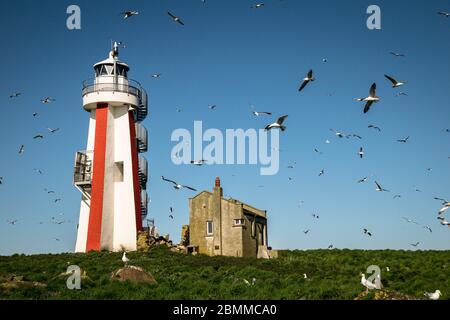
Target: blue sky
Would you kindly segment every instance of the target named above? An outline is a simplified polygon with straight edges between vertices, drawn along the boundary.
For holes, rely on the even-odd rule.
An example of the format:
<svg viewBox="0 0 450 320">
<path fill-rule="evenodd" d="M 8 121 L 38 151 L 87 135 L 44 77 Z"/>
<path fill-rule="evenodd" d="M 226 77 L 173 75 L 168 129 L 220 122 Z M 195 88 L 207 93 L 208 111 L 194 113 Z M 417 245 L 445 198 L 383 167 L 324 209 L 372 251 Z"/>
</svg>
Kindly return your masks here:
<svg viewBox="0 0 450 320">
<path fill-rule="evenodd" d="M 436 217 L 441 204 L 432 197 L 450 198 L 450 134 L 442 130 L 450 127 L 450 106 L 447 98 L 450 81 L 449 41 L 450 19 L 437 15 L 436 11 L 450 11 L 448 1 L 265 1 L 265 7 L 255 10 L 249 8 L 255 1 L 233 0 L 208 0 L 205 5 L 199 0 L 103 1 L 1 1 L 0 7 L 5 14 L 1 23 L 2 54 L 0 66 L 4 76 L 0 84 L 0 131 L 1 141 L 0 174 L 4 178 L 0 190 L 0 254 L 74 251 L 80 194 L 72 185 L 72 168 L 75 151 L 85 148 L 88 128 L 88 115 L 81 107 L 81 82 L 93 75 L 92 65 L 107 57 L 111 39 L 126 42 L 127 48 L 121 50 L 121 59 L 131 65 L 130 77 L 141 82 L 149 94 L 149 117 L 143 122 L 149 131 L 149 173 L 150 217 L 154 217 L 159 230 L 178 242 L 182 224 L 188 224 L 188 198 L 195 194 L 186 190 L 177 191 L 159 179 L 162 175 L 203 190 L 211 190 L 216 176 L 220 176 L 226 194 L 269 212 L 269 244 L 275 248 L 323 248 L 331 244 L 338 248 L 391 249 L 411 249 L 410 243 L 421 242 L 419 249 L 449 249 L 450 230 L 440 225 Z M 174 166 L 170 158 L 172 131 L 178 128 L 193 130 L 194 120 L 202 120 L 204 129 L 262 128 L 276 116 L 288 113 L 287 130 L 281 134 L 280 172 L 274 176 L 259 176 L 259 165 Z M 362 104 L 352 99 L 366 95 L 372 82 L 377 82 L 380 101 L 366 114 L 362 114 Z M 78 3 L 82 12 L 81 30 L 69 31 L 66 27 L 66 7 Z M 381 7 L 381 30 L 368 30 L 366 9 L 372 3 Z M 309 69 L 313 69 L 317 79 L 299 94 L 298 85 Z M 363 139 L 337 139 L 329 128 L 362 135 Z M 400 89 L 392 89 L 384 73 L 409 82 Z M 252 117 L 250 103 L 259 110 L 273 112 L 274 117 Z M 139 15 L 124 22 L 118 13 L 130 9 L 139 11 Z M 403 215 L 433 228 L 433 234 L 418 225 L 404 223 Z M 51 223 L 51 217 L 61 214 L 73 223 L 58 225 Z M 175 24 L 167 15 L 168 10 L 180 17 L 186 26 Z M 374 179 L 380 182 L 390 193 L 376 193 Z M 47 105 L 39 103 L 44 96 L 53 96 L 57 101 Z M 369 183 L 357 185 L 356 180 L 370 175 Z M 367 155 L 362 160 L 356 155 L 362 145 Z M 362 234 L 362 228 L 368 228 L 374 235 L 371 239 Z M 10 100 L 9 95 L 17 90 L 23 93 L 20 97 Z M 47 127 L 61 127 L 59 132 L 49 135 Z M 381 133 L 367 128 L 370 123 L 381 127 Z M 389 51 L 405 53 L 405 58 L 395 58 Z M 38 132 L 45 135 L 43 142 L 32 139 Z M 174 221 L 168 218 L 169 206 L 174 208 Z M 400 144 L 395 140 L 410 136 L 408 143 Z M 155 81 L 150 74 L 161 72 L 163 76 Z M 397 91 L 407 92 L 408 96 L 394 97 Z M 15 226 L 6 223 L 8 219 L 19 219 Z M 19 156 L 17 152 L 22 143 L 26 152 Z M 55 195 L 48 195 L 43 188 L 55 190 Z M 219 106 L 213 112 L 207 108 L 212 104 Z M 42 169 L 43 175 L 36 174 L 32 168 Z M 325 169 L 325 176 L 317 177 L 320 169 Z M 311 213 L 319 214 L 319 221 L 312 218 Z M 393 200 L 393 194 L 401 194 L 402 198 Z M 53 203 L 54 198 L 62 198 L 63 202 Z M 286 167 L 296 161 L 294 170 Z M 311 228 L 307 236 L 301 232 Z M 315 154 L 314 147 L 323 152 Z"/>
</svg>

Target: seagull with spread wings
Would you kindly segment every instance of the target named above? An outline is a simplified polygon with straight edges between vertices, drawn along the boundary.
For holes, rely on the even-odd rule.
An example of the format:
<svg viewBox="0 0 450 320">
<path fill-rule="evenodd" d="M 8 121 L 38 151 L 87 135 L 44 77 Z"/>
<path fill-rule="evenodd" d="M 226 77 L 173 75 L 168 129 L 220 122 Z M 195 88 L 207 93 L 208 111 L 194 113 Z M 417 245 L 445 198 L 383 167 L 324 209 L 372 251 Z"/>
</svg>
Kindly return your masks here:
<svg viewBox="0 0 450 320">
<path fill-rule="evenodd" d="M 174 188 L 178 190 L 185 188 L 193 191 L 197 191 L 197 190 L 191 187 L 186 185 L 182 185 L 172 180 L 168 179 L 163 176 L 162 175 L 162 180 L 168 182 L 172 183 Z"/>
<path fill-rule="evenodd" d="M 315 79 L 313 75 L 313 70 L 310 70 L 307 74 L 305 78 L 303 78 L 303 80 L 298 90 L 299 92 L 303 90 L 309 82 L 314 81 Z"/>
<path fill-rule="evenodd" d="M 266 126 L 264 130 L 267 131 L 271 130 L 272 129 L 280 129 L 281 131 L 285 131 L 286 127 L 283 124 L 285 120 L 288 116 L 289 115 L 285 115 L 280 117 L 279 117 L 275 123 L 270 124 Z"/>
<path fill-rule="evenodd" d="M 171 17 L 173 21 L 179 23 L 180 25 L 184 25 L 184 24 L 180 18 L 176 16 L 169 12 L 166 13 Z"/>
<path fill-rule="evenodd" d="M 124 20 L 125 20 L 133 16 L 135 16 L 139 14 L 139 12 L 138 11 L 134 11 L 128 10 L 129 11 L 125 11 L 120 14 L 121 15 L 122 15 Z"/>
<path fill-rule="evenodd" d="M 405 57 L 405 55 L 401 53 L 394 52 L 390 52 L 390 54 L 396 57 Z"/>
<path fill-rule="evenodd" d="M 407 82 L 403 81 L 397 81 L 397 80 L 390 76 L 385 74 L 385 77 L 390 81 L 391 81 L 392 84 L 392 88 L 397 88 L 405 84 Z"/>
<path fill-rule="evenodd" d="M 356 101 L 365 101 L 366 103 L 364 109 L 364 113 L 367 113 L 370 109 L 373 103 L 376 103 L 380 101 L 380 99 L 377 95 L 376 97 L 376 83 L 373 83 L 370 88 L 369 92 L 369 96 L 364 98 L 355 98 Z"/>
<path fill-rule="evenodd" d="M 375 180 L 376 187 L 377 185 L 376 191 L 383 192 L 389 192 L 389 190 L 382 188 L 380 184 L 376 181 Z"/>
</svg>

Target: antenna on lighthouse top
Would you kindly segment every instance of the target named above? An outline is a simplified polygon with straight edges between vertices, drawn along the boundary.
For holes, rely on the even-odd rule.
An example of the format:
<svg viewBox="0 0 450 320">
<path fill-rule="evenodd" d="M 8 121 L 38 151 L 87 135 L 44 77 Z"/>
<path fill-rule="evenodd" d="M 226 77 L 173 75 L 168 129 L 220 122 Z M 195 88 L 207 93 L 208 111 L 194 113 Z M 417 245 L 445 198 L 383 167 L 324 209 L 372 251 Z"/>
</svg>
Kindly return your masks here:
<svg viewBox="0 0 450 320">
<path fill-rule="evenodd" d="M 111 43 L 112 47 L 111 54 L 113 58 L 118 58 L 119 54 L 119 48 L 126 48 L 126 47 L 120 40 L 119 42 L 115 41 L 114 40 L 114 44 L 111 40 Z"/>
</svg>

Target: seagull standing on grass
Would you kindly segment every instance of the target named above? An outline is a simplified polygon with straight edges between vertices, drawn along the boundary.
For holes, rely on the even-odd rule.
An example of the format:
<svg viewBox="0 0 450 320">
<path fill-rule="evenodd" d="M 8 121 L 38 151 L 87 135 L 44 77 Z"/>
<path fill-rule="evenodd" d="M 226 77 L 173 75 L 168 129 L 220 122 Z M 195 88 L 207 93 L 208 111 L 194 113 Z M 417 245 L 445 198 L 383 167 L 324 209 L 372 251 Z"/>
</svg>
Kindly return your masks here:
<svg viewBox="0 0 450 320">
<path fill-rule="evenodd" d="M 355 98 L 355 100 L 360 101 L 365 101 L 366 103 L 364 109 L 364 113 L 367 113 L 372 105 L 372 104 L 380 101 L 380 99 L 377 95 L 376 97 L 376 83 L 373 83 L 370 88 L 369 92 L 369 96 L 364 98 Z"/>
<path fill-rule="evenodd" d="M 128 261 L 129 263 L 130 259 L 126 257 L 126 253 L 125 250 L 122 257 L 122 261 L 124 264 L 126 268 L 128 265 Z"/>
<path fill-rule="evenodd" d="M 434 293 L 430 293 L 426 292 L 423 294 L 431 300 L 438 300 L 440 297 L 442 293 L 441 294 L 440 290 L 436 290 Z"/>
<path fill-rule="evenodd" d="M 371 282 L 365 278 L 365 274 L 361 274 L 361 283 L 365 288 L 366 286 L 366 294 L 370 290 L 376 289 L 376 285 Z"/>
<path fill-rule="evenodd" d="M 281 131 L 285 131 L 286 128 L 283 124 L 285 120 L 288 116 L 289 115 L 285 115 L 280 117 L 279 117 L 275 123 L 270 124 L 266 126 L 264 130 L 267 131 L 271 130 L 272 129 L 280 129 Z"/>
</svg>

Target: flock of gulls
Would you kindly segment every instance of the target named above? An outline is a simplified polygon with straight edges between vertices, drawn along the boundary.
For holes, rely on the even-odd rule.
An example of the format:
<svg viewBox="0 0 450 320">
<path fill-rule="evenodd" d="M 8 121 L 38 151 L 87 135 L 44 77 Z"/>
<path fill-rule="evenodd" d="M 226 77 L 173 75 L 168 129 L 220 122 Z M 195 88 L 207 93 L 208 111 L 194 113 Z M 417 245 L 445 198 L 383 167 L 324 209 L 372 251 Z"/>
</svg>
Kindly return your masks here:
<svg viewBox="0 0 450 320">
<path fill-rule="evenodd" d="M 367 97 L 362 97 L 354 98 L 355 101 L 364 102 L 363 107 L 363 114 L 368 113 L 375 104 L 380 102 L 381 98 L 377 94 L 377 85 L 375 82 L 370 86 Z M 437 214 L 437 218 L 442 226 L 450 228 L 450 223 L 445 216 L 446 211 L 450 208 L 450 202 L 440 197 L 433 198 L 442 202 L 442 206 Z M 283 115 L 277 117 L 275 122 L 267 124 L 264 128 L 266 131 L 273 130 L 286 131 L 285 122 L 289 115 Z M 303 92 L 307 87 L 312 85 L 316 81 L 314 73 L 311 68 L 301 80 L 298 89 L 299 93 Z M 161 176 L 162 181 L 167 182 L 176 190 L 186 189 L 192 191 L 198 190 L 188 185 L 179 183 L 171 179 Z M 330 129 L 338 139 L 349 139 L 353 138 L 362 139 L 360 135 L 353 133 L 347 133 L 334 129 Z M 392 75 L 384 74 L 385 78 L 389 81 L 392 88 L 397 89 L 407 84 L 405 80 L 398 80 Z M 274 113 L 267 111 L 258 111 L 252 104 L 251 109 L 251 114 L 255 117 L 270 117 Z M 139 12 L 134 10 L 127 10 L 120 13 L 123 19 L 126 20 L 139 15 Z M 168 17 L 175 23 L 181 26 L 186 26 L 182 19 L 171 12 L 167 11 Z M 63 213 L 56 217 L 52 217 L 51 222 L 58 225 L 65 223 L 69 223 L 72 221 L 63 219 Z M 375 289 L 376 285 L 365 278 L 362 273 L 361 284 L 368 289 Z M 425 296 L 433 300 L 437 300 L 441 295 L 441 291 L 437 290 L 433 293 L 425 293 Z M 384 188 L 380 182 L 374 181 L 376 192 L 390 192 L 388 189 Z M 201 166 L 209 162 L 204 159 L 194 159 L 190 161 L 192 165 Z M 43 104 L 49 104 L 57 100 L 47 95 L 39 101 Z M 356 154 L 361 160 L 365 157 L 364 147 L 360 147 Z M 406 54 L 395 52 L 389 52 L 389 54 L 397 58 L 405 58 Z M 373 237 L 373 232 L 365 227 L 362 230 L 364 236 Z M 249 8 L 254 9 L 261 9 L 265 7 L 265 3 L 256 3 Z M 18 99 L 23 93 L 18 91 L 10 94 L 10 99 Z M 38 133 L 33 136 L 33 140 L 41 140 L 45 138 L 44 133 Z M 25 153 L 25 144 L 20 144 L 17 154 L 22 155 Z M 56 134 L 60 129 L 56 128 L 47 127 L 48 134 Z M 419 225 L 419 223 L 407 217 L 402 217 L 404 222 Z M 374 124 L 369 124 L 367 128 L 382 132 L 381 128 Z M 408 143 L 410 136 L 397 139 L 397 143 Z M 10 219 L 5 222 L 13 226 L 20 222 L 16 219 Z M 150 76 L 156 80 L 162 78 L 162 73 L 158 72 Z M 369 177 L 363 177 L 356 182 L 359 183 L 365 183 L 369 181 Z M 129 261 L 124 251 L 122 260 L 126 267 Z M 174 210 L 170 206 L 168 218 L 173 219 Z M 438 12 L 439 15 L 449 18 L 450 13 L 446 12 Z M 216 109 L 218 105 L 213 104 L 208 106 L 208 109 L 212 111 Z M 399 91 L 394 96 L 407 96 L 407 93 Z M 0 176 L 0 188 L 6 181 L 3 176 Z M 424 224 L 423 228 L 432 233 L 432 230 L 430 226 Z M 43 171 L 35 167 L 34 170 L 37 174 L 42 175 Z M 45 189 L 46 194 L 54 194 L 56 191 Z M 325 168 L 318 173 L 319 177 L 325 175 Z M 409 244 L 413 247 L 418 247 L 421 243 L 419 242 Z M 315 213 L 311 216 L 316 220 L 320 218 L 318 214 Z M 62 201 L 62 198 L 56 198 L 52 201 L 55 203 Z M 305 235 L 310 234 L 311 228 L 303 231 Z M 393 199 L 401 198 L 400 194 L 394 194 Z M 181 112 L 184 110 L 180 107 L 176 107 L 176 112 Z M 315 147 L 314 151 L 319 154 L 323 153 Z M 40 113 L 34 112 L 32 116 L 37 117 Z M 323 57 L 322 62 L 327 63 L 328 59 Z M 287 166 L 289 169 L 293 169 L 295 164 Z M 333 249 L 334 245 L 330 244 L 327 249 Z M 207 0 L 201 0 L 202 3 L 206 4 Z M 53 237 L 56 242 L 61 239 Z M 450 133 L 448 128 L 443 131 Z M 304 278 L 307 279 L 307 275 L 303 274 Z M 331 143 L 327 138 L 326 143 Z M 426 170 L 430 171 L 433 169 L 429 168 Z M 421 192 L 417 188 L 416 192 Z M 289 180 L 293 180 L 290 176 Z M 39 224 L 43 224 L 42 220 Z"/>
<path fill-rule="evenodd" d="M 49 222 L 56 225 L 60 225 L 66 223 L 72 223 L 72 221 L 67 219 L 63 218 L 64 214 L 59 212 L 58 216 L 52 216 Z M 56 101 L 53 97 L 48 96 L 43 98 L 39 100 L 43 104 L 49 104 Z M 20 144 L 17 152 L 19 156 L 23 156 L 25 153 L 25 144 Z M 43 140 L 46 136 L 42 133 L 36 133 L 32 138 L 32 140 Z M 14 92 L 8 97 L 11 99 L 17 99 L 22 96 L 22 92 Z M 47 127 L 48 134 L 56 134 L 61 128 L 55 128 Z M 5 221 L 9 224 L 13 226 L 19 223 L 19 219 L 9 219 Z M 38 175 L 44 175 L 44 170 L 37 168 L 33 168 L 33 171 Z M 44 192 L 48 195 L 53 195 L 57 193 L 53 190 L 50 190 L 44 187 Z M 56 204 L 62 201 L 63 199 L 58 197 L 54 197 L 51 201 Z M 33 112 L 31 117 L 35 118 L 39 116 L 39 112 Z M 6 181 L 3 176 L 0 179 L 0 185 L 3 185 Z M 56 241 L 60 241 L 60 238 L 53 237 L 52 239 Z M 39 221 L 38 224 L 40 225 L 44 224 L 44 221 Z"/>
</svg>

